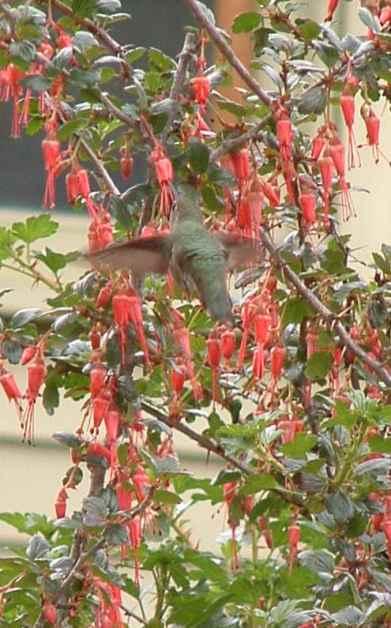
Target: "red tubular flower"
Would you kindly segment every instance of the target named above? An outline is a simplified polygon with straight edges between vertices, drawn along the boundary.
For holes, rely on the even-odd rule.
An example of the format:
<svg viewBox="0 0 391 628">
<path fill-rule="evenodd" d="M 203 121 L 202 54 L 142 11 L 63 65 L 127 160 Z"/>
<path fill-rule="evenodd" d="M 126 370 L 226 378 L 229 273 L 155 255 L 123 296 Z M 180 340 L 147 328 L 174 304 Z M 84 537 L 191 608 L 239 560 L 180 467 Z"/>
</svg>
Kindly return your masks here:
<svg viewBox="0 0 391 628">
<path fill-rule="evenodd" d="M 145 335 L 144 331 L 142 311 L 141 304 L 139 297 L 135 295 L 129 296 L 129 312 L 130 320 L 135 328 L 136 332 L 139 342 L 144 354 L 144 359 L 147 366 L 150 366 L 149 352 Z"/>
<path fill-rule="evenodd" d="M 314 138 L 312 142 L 312 148 L 311 157 L 314 161 L 318 161 L 326 144 L 326 140 L 321 134 L 317 134 Z"/>
<path fill-rule="evenodd" d="M 339 2 L 339 0 L 328 0 L 327 10 L 327 14 L 325 20 L 326 21 L 331 21 L 338 6 Z"/>
<path fill-rule="evenodd" d="M 172 189 L 172 184 L 174 177 L 174 173 L 172 164 L 170 160 L 167 156 L 162 146 L 158 145 L 152 152 L 150 156 L 150 161 L 154 167 L 156 176 L 160 189 L 160 211 L 162 215 L 168 218 L 170 214 L 171 207 L 175 199 Z"/>
<path fill-rule="evenodd" d="M 51 209 L 55 206 L 55 198 L 56 194 L 55 189 L 55 180 L 59 172 L 61 157 L 61 149 L 59 141 L 55 139 L 46 139 L 42 141 L 42 151 L 45 169 L 47 174 L 43 201 L 44 206 Z"/>
<path fill-rule="evenodd" d="M 310 359 L 313 354 L 317 351 L 317 336 L 316 332 L 309 330 L 306 334 L 305 340 L 306 340 L 307 355 L 307 359 Z"/>
<path fill-rule="evenodd" d="M 14 375 L 8 372 L 4 371 L 0 376 L 0 383 L 9 401 L 13 401 L 18 402 L 18 400 L 22 398 L 22 394 L 16 382 Z"/>
<path fill-rule="evenodd" d="M 354 123 L 355 113 L 355 104 L 353 95 L 348 93 L 342 93 L 340 100 L 340 104 L 343 116 L 346 126 L 348 130 L 349 150 L 348 155 L 348 168 L 355 168 L 355 153 L 356 149 L 355 144 L 355 139 L 353 127 Z M 360 159 L 359 164 L 360 166 Z"/>
<path fill-rule="evenodd" d="M 174 367 L 171 373 L 171 385 L 174 391 L 175 396 L 179 396 L 182 392 L 184 387 L 185 377 L 185 368 L 179 364 Z"/>
<path fill-rule="evenodd" d="M 207 360 L 212 372 L 212 398 L 214 402 L 218 401 L 219 397 L 220 397 L 218 381 L 219 373 L 219 369 L 221 358 L 221 354 L 220 343 L 218 339 L 214 337 L 209 337 L 207 341 Z"/>
<path fill-rule="evenodd" d="M 27 440 L 30 445 L 33 442 L 34 434 L 34 412 L 35 404 L 39 394 L 42 384 L 43 386 L 47 371 L 45 364 L 40 356 L 36 356 L 35 360 L 32 365 L 28 367 L 28 381 L 26 395 L 28 406 L 23 417 L 23 441 Z"/>
<path fill-rule="evenodd" d="M 99 395 L 104 387 L 107 374 L 107 372 L 105 368 L 101 366 L 96 366 L 90 370 L 90 381 L 89 390 L 93 398 Z"/>
<path fill-rule="evenodd" d="M 140 516 L 136 516 L 131 519 L 127 525 L 128 529 L 129 539 L 132 550 L 135 552 L 135 574 L 134 578 L 137 585 L 140 581 L 140 561 L 137 555 L 138 551 L 141 546 L 142 538 L 142 533 L 141 520 Z"/>
<path fill-rule="evenodd" d="M 276 124 L 276 134 L 280 149 L 281 156 L 283 161 L 290 161 L 292 154 L 292 145 L 293 135 L 292 124 L 289 118 L 280 118 Z"/>
<path fill-rule="evenodd" d="M 182 351 L 185 362 L 187 373 L 191 383 L 194 398 L 198 401 L 202 400 L 203 396 L 202 388 L 196 379 L 194 370 L 193 359 L 190 342 L 190 334 L 187 328 L 183 324 L 182 319 L 177 318 L 173 332 L 174 339 L 176 343 Z M 178 313 L 173 311 L 174 318 Z"/>
<path fill-rule="evenodd" d="M 263 378 L 264 370 L 264 353 L 263 346 L 257 346 L 254 351 L 253 357 L 252 368 L 252 374 L 255 379 L 260 380 Z"/>
<path fill-rule="evenodd" d="M 225 330 L 221 336 L 221 352 L 223 356 L 226 360 L 230 359 L 235 351 L 236 347 L 236 340 L 235 333 L 231 330 Z"/>
<path fill-rule="evenodd" d="M 262 516 L 258 518 L 258 524 L 259 528 L 268 548 L 271 549 L 273 548 L 273 542 L 272 533 L 267 523 L 266 517 Z"/>
<path fill-rule="evenodd" d="M 391 6 L 386 6 L 384 7 L 383 7 L 380 13 L 379 19 L 380 23 L 382 26 L 386 24 L 391 21 Z"/>
<path fill-rule="evenodd" d="M 280 202 L 280 191 L 278 186 L 274 185 L 270 182 L 267 181 L 262 183 L 262 189 L 265 196 L 269 200 L 270 207 L 274 208 L 279 206 Z"/>
<path fill-rule="evenodd" d="M 72 205 L 76 202 L 79 192 L 78 181 L 76 172 L 71 171 L 66 175 L 65 180 L 66 194 L 67 198 L 67 202 Z"/>
<path fill-rule="evenodd" d="M 303 218 L 306 226 L 311 227 L 316 221 L 316 207 L 317 203 L 315 194 L 311 192 L 300 194 L 298 199 Z"/>
<path fill-rule="evenodd" d="M 110 280 L 105 286 L 101 288 L 96 299 L 95 304 L 97 308 L 103 308 L 107 306 L 109 304 L 112 297 L 112 283 Z"/>
<path fill-rule="evenodd" d="M 121 421 L 121 413 L 117 409 L 113 409 L 104 415 L 104 419 L 107 439 L 110 444 L 116 441 L 118 434 L 119 428 Z"/>
<path fill-rule="evenodd" d="M 273 380 L 278 380 L 280 377 L 283 371 L 286 354 L 285 348 L 281 346 L 276 346 L 272 348 L 270 353 L 271 361 L 271 372 Z"/>
<path fill-rule="evenodd" d="M 334 163 L 332 157 L 324 157 L 318 160 L 318 162 L 322 181 L 323 189 L 324 213 L 324 223 L 327 230 L 330 224 L 329 211 L 330 213 L 330 198 L 332 190 L 333 179 Z"/>
<path fill-rule="evenodd" d="M 203 75 L 198 75 L 191 80 L 192 84 L 193 92 L 195 100 L 201 107 L 205 106 L 209 96 L 211 85 L 210 80 L 207 76 Z"/>
<path fill-rule="evenodd" d="M 120 160 L 120 172 L 123 179 L 126 180 L 130 178 L 132 176 L 134 163 L 134 158 L 129 155 L 125 155 L 127 156 L 123 156 Z"/>
<path fill-rule="evenodd" d="M 89 198 L 90 192 L 89 176 L 87 170 L 83 168 L 78 168 L 76 172 L 77 176 L 78 186 L 79 190 L 79 194 L 86 200 Z"/>
<path fill-rule="evenodd" d="M 240 187 L 247 182 L 250 176 L 251 168 L 250 163 L 249 152 L 247 148 L 243 148 L 235 153 L 231 153 L 231 158 L 233 166 L 234 172 Z"/>
<path fill-rule="evenodd" d="M 266 345 L 270 337 L 271 325 L 271 318 L 269 315 L 259 314 L 254 317 L 254 322 L 255 336 L 257 344 L 262 347 Z"/>
<path fill-rule="evenodd" d="M 229 509 L 235 497 L 236 493 L 237 483 L 235 482 L 226 482 L 228 483 L 224 483 L 223 488 L 224 501 L 227 505 Z"/>
<path fill-rule="evenodd" d="M 87 451 L 87 457 L 91 457 L 102 458 L 106 460 L 109 465 L 111 462 L 111 453 L 109 449 L 101 444 L 96 442 L 92 442 L 88 444 Z"/>
<path fill-rule="evenodd" d="M 57 613 L 56 606 L 48 600 L 47 599 L 43 602 L 42 609 L 42 617 L 45 621 L 51 625 L 55 625 L 57 622 Z"/>
<path fill-rule="evenodd" d="M 116 485 L 115 491 L 117 499 L 118 507 L 121 511 L 126 511 L 131 509 L 132 503 L 133 494 L 129 487 L 120 483 Z"/>
<path fill-rule="evenodd" d="M 56 516 L 58 519 L 63 518 L 66 516 L 66 506 L 68 498 L 68 495 L 66 490 L 63 486 L 63 489 L 62 487 L 57 495 L 55 503 L 55 510 Z"/>
<path fill-rule="evenodd" d="M 147 488 L 150 484 L 149 478 L 144 469 L 141 465 L 138 465 L 135 472 L 132 477 L 132 481 L 135 489 L 135 494 L 138 501 L 141 502 L 145 497 L 147 492 Z"/>
<path fill-rule="evenodd" d="M 99 600 L 99 605 L 96 609 L 95 614 L 95 619 L 93 625 L 97 628 L 124 628 L 125 626 L 122 620 L 121 611 L 122 602 L 121 599 L 121 591 L 119 587 L 110 583 L 105 582 L 96 577 L 93 578 L 95 583 L 96 593 Z"/>
<path fill-rule="evenodd" d="M 90 252 L 94 252 L 103 248 L 104 248 L 113 242 L 113 229 L 111 223 L 111 218 L 110 213 L 105 210 L 103 206 L 96 206 L 87 201 L 87 207 L 90 214 L 92 216 L 92 220 L 90 224 L 88 234 L 89 248 Z"/>
<path fill-rule="evenodd" d="M 300 531 L 300 527 L 296 524 L 291 524 L 288 529 L 289 558 L 289 569 L 291 570 L 296 560 L 298 551 L 298 547 L 300 540 L 301 535 Z"/>
<path fill-rule="evenodd" d="M 92 415 L 94 428 L 97 433 L 100 426 L 105 417 L 107 416 L 111 402 L 111 400 L 107 395 L 103 396 L 104 390 L 102 395 L 94 398 L 92 401 Z"/>
<path fill-rule="evenodd" d="M 344 179 L 346 171 L 345 166 L 345 147 L 339 139 L 336 139 L 336 141 L 330 144 L 328 148 L 328 154 L 332 159 L 334 163 L 335 169 L 340 179 Z"/>
<path fill-rule="evenodd" d="M 89 335 L 89 340 L 91 344 L 91 349 L 95 350 L 99 349 L 101 344 L 101 335 L 97 328 L 93 327 L 90 332 Z"/>
</svg>

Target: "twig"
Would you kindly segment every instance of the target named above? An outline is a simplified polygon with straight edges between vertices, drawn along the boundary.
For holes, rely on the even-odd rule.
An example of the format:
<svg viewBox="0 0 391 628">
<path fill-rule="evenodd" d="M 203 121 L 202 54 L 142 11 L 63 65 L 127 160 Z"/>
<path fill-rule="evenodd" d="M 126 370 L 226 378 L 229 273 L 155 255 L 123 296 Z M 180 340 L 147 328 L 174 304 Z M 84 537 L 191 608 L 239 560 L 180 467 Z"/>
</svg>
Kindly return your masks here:
<svg viewBox="0 0 391 628">
<path fill-rule="evenodd" d="M 183 89 L 186 79 L 186 72 L 195 51 L 196 43 L 196 35 L 192 32 L 188 32 L 185 36 L 184 44 L 182 50 L 179 55 L 179 59 L 176 71 L 173 80 L 169 96 L 169 98 L 172 102 L 170 108 L 166 125 L 166 130 L 163 134 L 163 139 L 167 136 L 176 113 L 178 109 L 178 104 L 181 94 L 183 94 Z"/>
<path fill-rule="evenodd" d="M 144 410 L 157 418 L 166 425 L 184 434 L 197 443 L 203 448 L 213 453 L 224 459 L 234 467 L 240 470 L 247 475 L 251 475 L 253 472 L 249 466 L 236 458 L 225 452 L 221 445 L 207 437 L 199 434 L 182 422 L 172 422 L 161 410 L 142 400 L 141 405 Z"/>
<path fill-rule="evenodd" d="M 226 453 L 223 447 L 217 442 L 203 435 L 199 434 L 185 424 L 180 422 L 173 422 L 161 411 L 157 408 L 144 401 L 140 403 L 143 409 L 153 415 L 168 426 L 184 434 L 199 444 L 203 448 L 215 454 L 229 463 L 234 467 L 238 469 L 248 476 L 256 473 L 256 470 L 251 468 L 249 465 Z M 278 461 L 274 461 L 279 465 L 280 471 L 283 471 L 283 468 Z"/>
<path fill-rule="evenodd" d="M 183 91 L 183 87 L 186 76 L 186 72 L 195 51 L 196 43 L 195 33 L 188 32 L 185 37 L 183 48 L 179 55 L 179 59 L 177 68 L 171 88 L 169 98 L 174 101 L 178 101 Z"/>
<path fill-rule="evenodd" d="M 58 0 L 52 0 L 52 5 L 64 14 L 74 19 L 79 24 L 86 28 L 90 32 L 106 47 L 115 55 L 120 55 L 123 51 L 123 47 L 106 32 L 105 29 L 97 25 L 90 19 L 77 16 L 71 7 Z M 43 4 L 47 4 L 46 0 L 37 0 Z"/>
<path fill-rule="evenodd" d="M 218 30 L 209 20 L 199 3 L 195 0 L 185 0 L 197 20 L 200 24 L 208 33 L 210 37 L 221 52 L 230 64 L 236 71 L 253 93 L 257 95 L 261 102 L 268 106 L 273 105 L 273 100 L 259 84 L 240 60 L 221 34 Z"/>
<path fill-rule="evenodd" d="M 215 149 L 211 153 L 210 157 L 211 161 L 216 161 L 228 152 L 234 152 L 242 147 L 248 142 L 257 138 L 258 134 L 272 121 L 272 116 L 267 114 L 257 125 L 245 132 L 235 137 L 229 137 L 225 140 Z"/>
<path fill-rule="evenodd" d="M 82 137 L 80 141 L 83 147 L 99 171 L 110 193 L 114 196 L 120 197 L 121 194 L 104 165 L 103 161 L 100 159 L 89 145 Z"/>
<path fill-rule="evenodd" d="M 283 260 L 276 247 L 269 236 L 266 231 L 262 230 L 260 234 L 260 238 L 264 246 L 280 267 L 290 282 L 295 286 L 297 290 L 322 318 L 332 324 L 342 343 L 348 348 L 372 370 L 376 373 L 379 377 L 387 386 L 391 387 L 391 375 L 381 363 L 367 354 L 352 338 L 342 323 L 338 320 L 338 316 L 323 304 L 312 290 L 308 288 L 296 273 Z"/>
</svg>

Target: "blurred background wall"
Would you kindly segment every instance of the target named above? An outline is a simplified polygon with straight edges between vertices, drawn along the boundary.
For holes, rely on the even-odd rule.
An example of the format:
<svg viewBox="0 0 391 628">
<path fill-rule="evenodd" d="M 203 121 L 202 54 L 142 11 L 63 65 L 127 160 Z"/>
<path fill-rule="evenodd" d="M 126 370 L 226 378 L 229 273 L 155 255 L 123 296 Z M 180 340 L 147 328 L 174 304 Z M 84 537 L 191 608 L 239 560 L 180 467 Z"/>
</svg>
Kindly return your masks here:
<svg viewBox="0 0 391 628">
<path fill-rule="evenodd" d="M 32 511 L 52 513 L 55 494 L 59 489 L 62 475 L 69 465 L 68 453 L 50 439 L 54 431 L 71 431 L 79 422 L 79 407 L 73 402 L 67 401 L 53 417 L 48 417 L 41 408 L 37 408 L 37 444 L 33 449 L 21 444 L 14 413 L 0 394 L 0 511 Z M 40 210 L 43 187 L 43 172 L 40 156 L 40 138 L 9 139 L 10 119 L 2 104 L 0 122 L 0 224 L 7 224 Z M 354 186 L 367 188 L 369 193 L 352 191 L 357 215 L 345 228 L 353 233 L 352 245 L 358 256 L 368 260 L 372 249 L 379 248 L 381 242 L 391 242 L 391 211 L 388 185 L 391 174 L 390 166 L 385 160 L 376 166 L 368 148 L 362 150 L 363 166 L 350 173 L 349 178 Z M 153 45 L 174 56 L 180 51 L 184 26 L 192 21 L 179 0 L 123 0 L 124 9 L 132 13 L 133 20 L 122 26 L 117 35 L 122 41 L 144 46 Z M 47 292 L 39 287 L 32 287 L 17 275 L 0 270 L 0 288 L 14 288 L 13 294 L 7 296 L 7 310 L 11 304 L 13 310 L 43 304 Z M 60 233 L 52 247 L 64 252 L 85 247 L 85 220 L 81 217 L 55 210 L 62 227 Z M 218 462 L 213 460 L 207 465 L 204 454 L 184 439 L 178 439 L 178 452 L 183 465 L 193 473 L 202 476 L 215 474 Z M 200 504 L 191 516 L 196 536 L 202 534 L 202 545 L 206 547 L 213 543 L 216 533 L 223 530 L 223 513 L 210 520 L 209 509 Z M 234 16 L 242 11 L 255 10 L 257 5 L 253 0 L 214 0 L 219 25 L 229 32 Z M 354 18 L 358 2 L 343 2 L 338 12 L 336 26 L 341 33 L 347 29 L 363 34 L 365 27 Z M 376 112 L 382 115 L 382 148 L 391 160 L 391 117 L 388 112 L 380 109 Z M 325 10 L 326 0 L 302 2 L 301 11 L 321 20 Z M 233 45 L 245 63 L 250 62 L 250 52 L 246 35 L 233 37 Z M 0 544 L 16 542 L 12 530 L 0 523 Z M 358 143 L 365 143 L 363 124 L 358 132 Z M 23 384 L 24 370 L 15 368 L 18 381 Z M 72 499 L 70 508 L 78 504 L 82 489 Z M 230 98 L 235 95 L 234 88 L 229 88 Z M 73 276 L 71 268 L 67 273 L 70 280 Z"/>
</svg>

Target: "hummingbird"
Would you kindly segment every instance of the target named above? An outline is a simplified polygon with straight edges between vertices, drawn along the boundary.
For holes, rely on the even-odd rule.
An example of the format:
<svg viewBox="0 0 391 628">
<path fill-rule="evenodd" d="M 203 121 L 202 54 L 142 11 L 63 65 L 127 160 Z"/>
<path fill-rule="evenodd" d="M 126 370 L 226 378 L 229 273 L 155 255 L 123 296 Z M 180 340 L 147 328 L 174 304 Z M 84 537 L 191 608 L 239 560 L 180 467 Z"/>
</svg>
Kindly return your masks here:
<svg viewBox="0 0 391 628">
<path fill-rule="evenodd" d="M 139 280 L 149 273 L 167 274 L 170 270 L 175 282 L 189 294 L 196 293 L 204 307 L 215 320 L 224 323 L 233 323 L 232 304 L 227 285 L 227 273 L 254 264 L 257 259 L 261 257 L 261 250 L 258 242 L 251 238 L 226 232 L 210 232 L 204 224 L 201 208 L 201 198 L 197 189 L 189 184 L 177 184 L 176 189 L 176 203 L 172 213 L 171 230 L 168 234 L 139 237 L 126 241 L 118 242 L 87 256 L 93 266 L 99 269 L 120 270 L 130 270 L 134 278 Z"/>
</svg>

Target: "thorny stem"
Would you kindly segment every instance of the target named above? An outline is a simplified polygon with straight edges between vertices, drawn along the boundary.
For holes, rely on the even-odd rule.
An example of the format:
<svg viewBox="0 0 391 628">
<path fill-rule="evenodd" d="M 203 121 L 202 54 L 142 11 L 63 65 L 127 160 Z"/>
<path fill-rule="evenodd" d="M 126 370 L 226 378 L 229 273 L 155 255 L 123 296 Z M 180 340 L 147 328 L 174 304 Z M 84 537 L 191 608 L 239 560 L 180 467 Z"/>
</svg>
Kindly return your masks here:
<svg viewBox="0 0 391 628">
<path fill-rule="evenodd" d="M 107 33 L 105 29 L 99 26 L 89 19 L 78 16 L 76 16 L 72 8 L 59 0 L 51 0 L 52 6 L 56 8 L 64 14 L 73 18 L 81 25 L 85 27 L 88 31 L 95 35 L 97 39 L 115 55 L 121 55 L 123 51 L 123 47 Z M 37 0 L 41 3 L 46 4 L 46 0 Z"/>
<path fill-rule="evenodd" d="M 240 60 L 221 34 L 213 24 L 208 20 L 207 16 L 196 0 L 185 0 L 195 17 L 202 27 L 206 30 L 216 46 L 231 65 L 236 71 L 253 93 L 257 95 L 261 102 L 270 107 L 273 103 L 273 100 L 259 84 L 257 80 L 253 77 L 245 66 Z"/>
<path fill-rule="evenodd" d="M 21 266 L 21 268 L 15 267 L 10 265 L 6 263 L 1 264 L 2 267 L 13 271 L 18 272 L 23 275 L 35 280 L 37 283 L 40 282 L 44 284 L 52 290 L 58 293 L 62 291 L 62 288 L 50 279 L 37 270 L 33 266 L 26 263 L 18 257 L 14 256 L 13 258 L 15 262 Z"/>
</svg>

